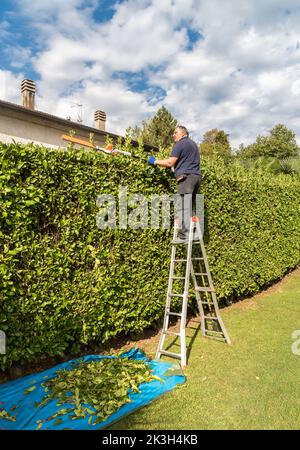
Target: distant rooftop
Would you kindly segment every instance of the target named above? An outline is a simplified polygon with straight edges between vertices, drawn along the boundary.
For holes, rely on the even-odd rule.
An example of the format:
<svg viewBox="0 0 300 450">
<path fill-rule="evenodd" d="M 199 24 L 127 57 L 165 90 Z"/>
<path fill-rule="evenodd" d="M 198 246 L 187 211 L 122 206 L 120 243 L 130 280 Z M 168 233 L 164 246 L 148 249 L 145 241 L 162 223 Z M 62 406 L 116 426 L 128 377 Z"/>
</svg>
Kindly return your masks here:
<svg viewBox="0 0 300 450">
<path fill-rule="evenodd" d="M 43 127 L 47 127 L 47 123 L 53 127 L 55 124 L 61 128 L 65 129 L 66 131 L 73 128 L 85 135 L 92 133 L 96 134 L 97 136 L 101 135 L 104 137 L 109 136 L 115 141 L 121 137 L 125 137 L 106 131 L 106 112 L 99 110 L 95 111 L 94 116 L 94 127 L 85 125 L 77 121 L 73 121 L 68 118 L 63 118 L 41 111 L 35 109 L 35 82 L 31 80 L 26 79 L 21 82 L 21 91 L 22 105 L 20 105 L 2 100 L 0 100 L 0 109 L 2 112 L 10 112 L 10 115 L 14 113 L 23 116 L 26 114 L 26 118 L 30 118 L 31 122 L 39 121 L 39 126 L 42 118 Z M 147 144 L 143 144 L 145 151 L 158 151 L 157 147 Z M 136 140 L 132 140 L 132 144 L 134 147 L 138 146 L 138 142 Z M 0 136 L 5 136 L 6 134 L 0 128 Z M 28 141 L 28 136 L 21 140 Z M 23 120 L 20 116 L 18 120 Z"/>
</svg>

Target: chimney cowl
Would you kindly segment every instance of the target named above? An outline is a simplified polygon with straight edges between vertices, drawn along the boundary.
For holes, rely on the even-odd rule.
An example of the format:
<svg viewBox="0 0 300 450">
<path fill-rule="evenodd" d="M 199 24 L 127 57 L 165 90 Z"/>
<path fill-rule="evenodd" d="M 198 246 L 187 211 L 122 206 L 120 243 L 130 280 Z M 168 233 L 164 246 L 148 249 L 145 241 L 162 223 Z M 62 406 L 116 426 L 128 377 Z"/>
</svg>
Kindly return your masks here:
<svg viewBox="0 0 300 450">
<path fill-rule="evenodd" d="M 94 120 L 95 128 L 105 131 L 106 121 L 106 114 L 104 111 L 98 110 L 94 112 Z"/>
<path fill-rule="evenodd" d="M 35 108 L 35 96 L 36 86 L 34 80 L 24 79 L 21 84 L 22 103 L 23 107 L 34 110 Z"/>
</svg>

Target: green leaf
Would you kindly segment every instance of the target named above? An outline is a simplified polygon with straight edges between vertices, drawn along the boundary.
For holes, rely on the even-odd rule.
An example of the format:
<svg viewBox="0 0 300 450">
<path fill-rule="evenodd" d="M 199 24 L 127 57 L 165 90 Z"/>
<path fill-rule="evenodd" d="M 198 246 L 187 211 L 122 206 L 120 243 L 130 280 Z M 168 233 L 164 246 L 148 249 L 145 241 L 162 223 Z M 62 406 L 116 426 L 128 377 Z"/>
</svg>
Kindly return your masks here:
<svg viewBox="0 0 300 450">
<path fill-rule="evenodd" d="M 25 393 L 26 395 L 34 391 L 37 387 L 38 386 L 33 386 L 29 388 L 24 391 L 24 395 Z"/>
</svg>

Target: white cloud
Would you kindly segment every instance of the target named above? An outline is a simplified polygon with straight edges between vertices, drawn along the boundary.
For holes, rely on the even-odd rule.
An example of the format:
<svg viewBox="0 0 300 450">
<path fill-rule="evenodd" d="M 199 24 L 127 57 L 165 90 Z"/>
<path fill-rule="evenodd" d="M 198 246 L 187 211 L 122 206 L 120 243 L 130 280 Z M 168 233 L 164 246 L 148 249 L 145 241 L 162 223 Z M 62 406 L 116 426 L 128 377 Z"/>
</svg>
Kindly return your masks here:
<svg viewBox="0 0 300 450">
<path fill-rule="evenodd" d="M 9 22 L 6 20 L 2 20 L 0 23 L 0 38 L 3 39 L 4 39 L 11 36 L 11 33 L 8 31 L 9 27 Z"/>
<path fill-rule="evenodd" d="M 216 127 L 225 129 L 231 136 L 232 142 L 236 147 L 241 141 L 248 142 L 254 139 L 258 134 L 270 129 L 278 122 L 282 122 L 289 126 L 295 124 L 300 104 L 294 93 L 299 87 L 299 71 L 298 66 L 300 53 L 296 43 L 300 41 L 299 30 L 293 25 L 296 21 L 294 13 L 291 26 L 289 15 L 280 14 L 276 2 L 273 9 L 270 1 L 264 6 L 265 18 L 265 28 L 260 17 L 261 9 L 258 3 L 249 7 L 249 2 L 228 1 L 216 10 L 216 2 L 203 0 L 194 15 L 193 22 L 205 37 L 190 52 L 184 51 L 179 52 L 176 57 L 163 71 L 153 74 L 152 82 L 165 88 L 167 93 L 164 103 L 173 111 L 180 121 L 186 123 L 199 140 L 207 129 Z M 300 127 L 296 124 L 295 130 L 300 137 Z M 280 16 L 281 21 L 277 23 L 272 18 Z M 256 15 L 253 13 L 256 6 Z"/>
<path fill-rule="evenodd" d="M 21 96 L 21 92 L 20 88 L 21 82 L 24 77 L 23 74 L 16 75 L 9 71 L 4 70 L 0 70 L 0 98 L 13 103 L 20 103 Z"/>
<path fill-rule="evenodd" d="M 138 124 L 163 104 L 183 123 L 190 128 L 195 139 L 200 140 L 207 129 L 218 127 L 229 133 L 234 146 L 255 139 L 257 135 L 270 129 L 279 121 L 294 129 L 300 138 L 300 125 L 298 121 L 300 82 L 300 33 L 299 29 L 300 9 L 293 0 L 263 0 L 227 0 L 223 2 L 212 0 L 130 0 L 114 4 L 114 15 L 110 20 L 99 22 L 94 21 L 93 13 L 102 3 L 96 0 L 42 1 L 18 0 L 20 11 L 31 23 L 41 44 L 41 50 L 31 59 L 35 70 L 40 76 L 38 83 L 38 108 L 63 116 L 70 115 L 70 104 L 78 101 L 83 104 L 84 119 L 91 125 L 93 113 L 98 108 L 107 112 L 109 131 L 124 133 L 126 126 Z M 119 71 L 145 76 L 147 82 L 141 92 L 135 92 L 130 89 L 125 76 L 118 78 Z M 201 34 L 203 38 L 188 47 L 188 27 Z M 30 53 L 16 47 L 15 52 L 19 51 L 20 57 L 15 59 L 20 66 L 29 59 Z M 158 96 L 156 88 L 163 89 Z"/>
<path fill-rule="evenodd" d="M 46 2 L 43 0 L 17 0 L 18 8 L 21 13 L 34 21 L 41 22 L 47 21 L 48 22 L 54 22 L 63 24 L 67 24 L 68 28 L 76 27 L 78 24 L 71 22 L 74 16 L 77 18 L 84 16 L 85 12 L 96 7 L 98 1 L 92 0 L 68 0 L 64 2 L 60 0 L 53 0 Z"/>
<path fill-rule="evenodd" d="M 74 121 L 79 110 L 74 107 L 76 103 L 82 104 L 82 111 L 84 122 L 92 126 L 94 113 L 98 109 L 106 111 L 107 115 L 107 129 L 112 132 L 123 134 L 128 126 L 128 125 L 137 123 L 139 120 L 155 113 L 155 108 L 149 106 L 145 98 L 142 94 L 132 92 L 126 88 L 126 85 L 119 81 L 108 81 L 100 84 L 92 81 L 86 81 L 82 87 L 71 94 L 60 98 L 55 105 L 56 114 L 63 117 L 71 116 Z M 44 102 L 41 98 L 40 104 L 42 107 Z"/>
<path fill-rule="evenodd" d="M 28 48 L 17 45 L 13 47 L 6 47 L 5 52 L 5 53 L 9 54 L 9 56 L 12 62 L 11 63 L 11 67 L 19 69 L 25 66 L 30 59 L 31 57 L 31 50 Z"/>
</svg>

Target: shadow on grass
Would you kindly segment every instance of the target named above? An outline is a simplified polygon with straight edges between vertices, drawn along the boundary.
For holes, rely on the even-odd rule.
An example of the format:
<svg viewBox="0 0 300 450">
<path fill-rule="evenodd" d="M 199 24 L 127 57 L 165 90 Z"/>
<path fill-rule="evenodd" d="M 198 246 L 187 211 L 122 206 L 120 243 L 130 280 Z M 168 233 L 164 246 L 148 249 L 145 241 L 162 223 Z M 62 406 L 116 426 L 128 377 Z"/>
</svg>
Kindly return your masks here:
<svg viewBox="0 0 300 450">
<path fill-rule="evenodd" d="M 199 332 L 201 332 L 201 325 L 200 321 L 194 319 L 190 319 L 186 327 L 186 349 L 187 361 L 188 363 L 189 356 L 194 343 L 194 342 L 198 336 L 199 339 Z M 177 336 L 166 346 L 165 350 L 168 351 L 172 351 L 179 354 L 180 352 L 180 340 L 179 336 Z M 195 326 L 190 326 L 190 323 L 195 324 Z"/>
</svg>

